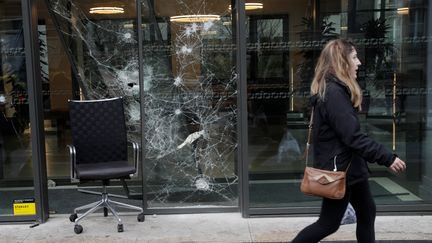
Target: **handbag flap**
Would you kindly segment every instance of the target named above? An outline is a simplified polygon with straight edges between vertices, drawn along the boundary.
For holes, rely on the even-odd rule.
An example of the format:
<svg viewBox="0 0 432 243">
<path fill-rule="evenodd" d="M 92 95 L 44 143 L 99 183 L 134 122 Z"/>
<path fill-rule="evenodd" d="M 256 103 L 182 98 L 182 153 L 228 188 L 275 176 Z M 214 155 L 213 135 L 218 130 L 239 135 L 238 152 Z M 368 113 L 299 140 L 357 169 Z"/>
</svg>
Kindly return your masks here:
<svg viewBox="0 0 432 243">
<path fill-rule="evenodd" d="M 344 179 L 346 173 L 343 171 L 336 171 L 336 172 L 318 169 L 310 167 L 307 167 L 304 173 L 308 173 L 310 178 L 315 181 L 323 185 L 329 184 L 334 182 L 340 180 Z"/>
</svg>

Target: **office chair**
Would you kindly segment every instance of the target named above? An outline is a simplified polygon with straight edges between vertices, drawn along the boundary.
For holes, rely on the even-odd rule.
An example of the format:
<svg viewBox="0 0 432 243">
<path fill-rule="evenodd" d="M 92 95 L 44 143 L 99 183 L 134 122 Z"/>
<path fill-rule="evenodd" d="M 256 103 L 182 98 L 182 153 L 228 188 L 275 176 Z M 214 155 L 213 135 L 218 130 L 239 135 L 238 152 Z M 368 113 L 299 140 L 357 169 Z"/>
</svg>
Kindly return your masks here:
<svg viewBox="0 0 432 243">
<path fill-rule="evenodd" d="M 122 97 L 99 100 L 87 100 L 81 101 L 69 100 L 70 116 L 70 122 L 72 137 L 72 145 L 68 145 L 71 163 L 71 180 L 74 182 L 82 182 L 99 180 L 102 181 L 102 187 L 101 200 L 74 209 L 74 213 L 69 216 L 70 221 L 75 223 L 74 230 L 77 235 L 83 231 L 83 227 L 77 223 L 88 215 L 99 209 L 103 208 L 105 218 L 108 214 L 108 209 L 114 216 L 118 222 L 117 228 L 118 232 L 123 232 L 123 225 L 119 216 L 114 207 L 126 208 L 140 211 L 137 217 L 138 222 L 142 222 L 146 219 L 142 208 L 135 206 L 111 200 L 108 196 L 106 187 L 112 179 L 117 179 L 124 180 L 137 173 L 139 148 L 137 143 L 132 142 L 134 165 L 130 165 L 128 161 L 128 145 L 124 112 Z M 78 217 L 78 211 L 88 209 L 82 215 Z"/>
</svg>

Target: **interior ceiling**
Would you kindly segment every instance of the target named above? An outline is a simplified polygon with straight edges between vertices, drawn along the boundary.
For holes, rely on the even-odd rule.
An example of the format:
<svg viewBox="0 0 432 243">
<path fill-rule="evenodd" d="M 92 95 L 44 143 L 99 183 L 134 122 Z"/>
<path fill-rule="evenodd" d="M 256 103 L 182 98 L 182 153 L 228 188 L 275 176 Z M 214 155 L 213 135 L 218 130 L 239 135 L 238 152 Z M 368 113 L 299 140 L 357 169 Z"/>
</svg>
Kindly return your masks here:
<svg viewBox="0 0 432 243">
<path fill-rule="evenodd" d="M 154 7 L 156 15 L 167 17 L 184 14 L 198 13 L 205 14 L 229 14 L 228 6 L 231 4 L 231 0 L 154 0 Z M 75 0 L 74 2 L 82 11 L 86 13 L 89 18 L 95 19 L 118 18 L 136 18 L 136 0 L 116 0 L 112 1 L 96 0 L 91 1 L 87 0 Z M 264 8 L 260 10 L 248 11 L 247 15 L 262 14 L 274 14 L 287 13 L 299 8 L 304 12 L 304 8 L 308 1 L 306 0 L 292 0 L 288 1 L 284 0 L 249 0 L 245 2 L 259 2 L 264 4 Z M 99 7 L 103 6 L 122 7 L 126 12 L 122 14 L 106 15 L 89 14 L 88 12 L 91 7 Z M 147 0 L 142 0 L 144 6 L 147 6 Z"/>
<path fill-rule="evenodd" d="M 232 0 L 207 0 L 203 1 L 195 0 L 155 0 L 155 11 L 158 16 L 164 16 L 166 17 L 183 14 L 199 13 L 208 14 L 228 14 L 229 12 L 228 7 Z M 119 18 L 132 19 L 136 18 L 136 4 L 135 0 L 116 0 L 112 1 L 96 0 L 74 0 L 73 3 L 77 5 L 87 16 L 88 18 L 95 19 L 117 19 Z M 284 0 L 249 0 L 248 2 L 260 2 L 264 4 L 264 8 L 260 10 L 248 11 L 247 15 L 261 14 L 279 14 L 292 12 L 299 8 L 303 12 L 308 1 L 304 0 L 292 0 L 288 1 Z M 0 12 L 2 16 L 21 16 L 21 0 L 0 0 L 0 4 L 1 8 Z M 92 7 L 100 7 L 103 6 L 121 7 L 126 11 L 122 14 L 105 15 L 90 14 L 88 10 Z M 48 14 L 45 2 L 47 0 L 37 0 L 39 18 L 47 18 Z M 186 6 L 187 6 L 189 13 L 185 13 Z M 142 0 L 145 5 L 148 1 Z"/>
</svg>

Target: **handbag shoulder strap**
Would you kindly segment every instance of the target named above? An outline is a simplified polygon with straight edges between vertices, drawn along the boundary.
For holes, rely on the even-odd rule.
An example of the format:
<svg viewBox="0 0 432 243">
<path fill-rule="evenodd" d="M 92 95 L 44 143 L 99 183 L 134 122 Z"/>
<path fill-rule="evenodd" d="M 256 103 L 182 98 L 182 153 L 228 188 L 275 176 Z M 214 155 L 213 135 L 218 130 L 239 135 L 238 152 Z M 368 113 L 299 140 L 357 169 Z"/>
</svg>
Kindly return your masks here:
<svg viewBox="0 0 432 243">
<path fill-rule="evenodd" d="M 308 136 L 306 145 L 305 154 L 305 166 L 309 165 L 308 164 L 309 157 L 309 153 L 311 142 L 311 137 L 313 124 L 313 120 L 314 106 L 312 106 L 311 114 L 310 119 L 310 121 L 308 127 Z"/>
</svg>

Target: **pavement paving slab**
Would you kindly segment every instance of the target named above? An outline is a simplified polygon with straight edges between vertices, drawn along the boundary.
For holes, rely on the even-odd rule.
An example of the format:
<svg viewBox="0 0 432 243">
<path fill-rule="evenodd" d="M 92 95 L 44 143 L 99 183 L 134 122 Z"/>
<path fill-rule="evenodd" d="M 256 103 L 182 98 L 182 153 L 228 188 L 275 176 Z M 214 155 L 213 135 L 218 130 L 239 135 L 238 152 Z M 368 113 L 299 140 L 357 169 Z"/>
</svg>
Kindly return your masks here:
<svg viewBox="0 0 432 243">
<path fill-rule="evenodd" d="M 0 225 L 0 243 L 10 243 L 52 243 L 64 243 L 68 242 L 77 243 L 97 242 L 110 243 L 124 242 L 129 243 L 175 243 L 179 242 L 192 243 L 232 243 L 261 242 L 265 243 L 288 242 L 304 227 L 315 221 L 317 217 L 274 217 L 242 218 L 240 213 L 181 214 L 163 215 L 147 215 L 145 222 L 137 222 L 136 215 L 132 214 L 125 214 L 121 215 L 124 227 L 124 232 L 117 232 L 117 223 L 112 216 L 104 217 L 96 212 L 79 222 L 85 230 L 79 235 L 74 233 L 74 224 L 69 221 L 69 215 L 64 214 L 52 215 L 46 223 L 30 228 L 31 224 L 9 224 Z M 378 216 L 376 220 L 376 237 L 378 243 L 432 243 L 432 216 Z M 341 226 L 337 232 L 324 239 L 323 243 L 327 242 L 348 243 L 355 242 L 355 224 Z"/>
</svg>

